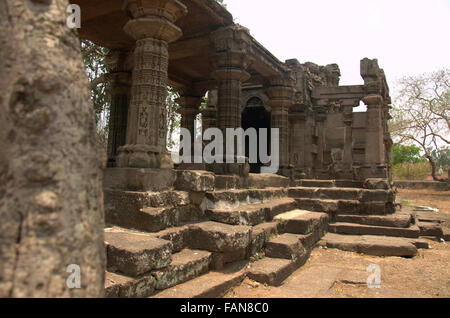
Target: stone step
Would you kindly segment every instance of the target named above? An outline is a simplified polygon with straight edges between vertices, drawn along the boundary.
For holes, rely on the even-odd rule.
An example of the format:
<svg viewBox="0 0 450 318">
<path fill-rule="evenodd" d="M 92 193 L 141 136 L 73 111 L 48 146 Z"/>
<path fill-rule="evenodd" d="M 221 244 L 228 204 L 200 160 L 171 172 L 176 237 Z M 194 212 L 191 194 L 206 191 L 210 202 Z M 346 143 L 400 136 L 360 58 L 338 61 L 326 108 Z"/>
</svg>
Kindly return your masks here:
<svg viewBox="0 0 450 318">
<path fill-rule="evenodd" d="M 365 235 L 360 236 L 335 234 L 336 233 L 327 233 L 322 239 L 319 244 L 330 248 L 335 248 L 341 250 L 377 256 L 390 256 L 409 257 L 413 257 L 417 255 L 417 247 L 413 244 L 413 240 L 411 239 L 395 237 L 377 236 Z"/>
<path fill-rule="evenodd" d="M 311 198 L 330 199 L 357 200 L 362 190 L 354 188 L 330 188 L 308 187 L 293 187 L 288 189 L 288 196 L 295 198 Z"/>
<path fill-rule="evenodd" d="M 389 190 L 375 189 L 374 190 L 354 188 L 329 188 L 307 187 L 293 187 L 288 189 L 288 196 L 296 198 L 307 198 L 311 199 L 313 198 L 337 200 L 357 200 L 361 202 L 377 202 L 381 201 L 386 202 L 394 202 L 394 194 L 393 190 Z"/>
<path fill-rule="evenodd" d="M 181 191 L 170 191 L 153 193 L 147 192 L 142 192 L 120 191 L 105 189 L 105 220 L 106 224 L 112 224 L 127 228 L 133 228 L 147 231 L 156 232 L 170 226 L 175 226 L 184 220 L 188 221 L 194 217 L 202 214 L 202 211 L 191 202 L 189 193 Z"/>
<path fill-rule="evenodd" d="M 289 233 L 285 233 L 274 238 L 267 242 L 266 241 L 265 257 L 286 259 L 294 261 L 301 257 L 306 253 L 305 249 L 302 244 L 299 236 L 294 234 Z"/>
<path fill-rule="evenodd" d="M 169 265 L 171 261 L 172 249 L 172 242 L 156 238 L 149 234 L 124 231 L 112 230 L 107 229 L 104 234 L 107 256 L 107 269 L 113 271 L 117 271 L 129 276 L 136 277 L 151 270 L 163 268 Z"/>
<path fill-rule="evenodd" d="M 440 223 L 430 222 L 418 221 L 417 224 L 420 230 L 420 236 L 433 236 L 439 239 L 444 237 L 444 234 L 442 226 Z"/>
<path fill-rule="evenodd" d="M 259 203 L 240 205 L 238 207 L 230 209 L 222 209 L 207 210 L 205 214 L 213 221 L 234 225 L 256 225 L 273 219 L 277 215 L 292 209 L 296 207 L 296 201 L 291 198 L 282 198 L 280 199 L 273 199 L 263 203 Z"/>
<path fill-rule="evenodd" d="M 180 252 L 174 254 L 170 266 L 150 272 L 135 278 L 107 271 L 105 277 L 105 289 L 106 297 L 113 298 L 139 298 L 148 297 L 161 290 L 163 290 L 195 278 L 207 272 L 211 261 L 211 254 L 210 252 L 185 249 Z"/>
<path fill-rule="evenodd" d="M 281 232 L 287 233 L 298 234 L 304 234 L 304 235 L 312 233 L 316 231 L 322 235 L 327 231 L 328 218 L 327 213 L 313 212 L 306 210 L 293 210 L 279 215 L 274 218 L 276 221 L 280 223 Z"/>
<path fill-rule="evenodd" d="M 120 274 L 107 271 L 105 274 L 105 296 L 108 298 L 142 298 L 152 296 L 155 292 L 155 278 L 150 274 L 137 278 L 133 278 L 125 276 Z"/>
<path fill-rule="evenodd" d="M 322 199 L 296 198 L 298 208 L 311 211 L 324 212 L 332 215 L 339 213 L 362 215 L 383 215 L 395 213 L 395 208 L 394 203 L 381 201 L 362 202 L 358 200 L 346 200 Z"/>
<path fill-rule="evenodd" d="M 170 266 L 157 270 L 152 271 L 152 275 L 155 279 L 155 290 L 161 290 L 166 289 L 192 279 L 207 272 L 209 269 L 210 264 L 212 260 L 212 254 L 208 251 L 185 249 L 172 255 L 172 260 Z"/>
<path fill-rule="evenodd" d="M 239 261 L 226 265 L 222 270 L 216 271 L 211 271 L 203 275 L 173 287 L 164 290 L 155 294 L 152 298 L 217 298 L 224 296 L 231 288 L 240 284 L 246 276 L 247 272 L 247 261 Z"/>
<path fill-rule="evenodd" d="M 323 212 L 331 214 L 341 212 L 353 213 L 357 213 L 359 204 L 359 201 L 355 200 L 344 200 L 322 199 L 316 199 L 300 198 L 296 198 L 298 208 L 300 209 L 319 212 Z"/>
<path fill-rule="evenodd" d="M 377 215 L 364 215 L 342 214 L 336 214 L 335 220 L 336 222 L 355 223 L 367 225 L 380 226 L 392 227 L 403 228 L 408 228 L 413 222 L 413 216 L 409 214 L 405 213 L 396 213 L 392 215 L 385 215 L 381 216 Z"/>
<path fill-rule="evenodd" d="M 305 253 L 304 255 L 294 261 L 286 259 L 265 257 L 251 264 L 249 267 L 247 276 L 251 279 L 258 282 L 272 286 L 280 286 L 284 280 L 288 277 L 304 263 L 308 257 L 310 253 Z"/>
<path fill-rule="evenodd" d="M 364 182 L 360 181 L 350 180 L 341 179 L 343 180 L 325 180 L 307 179 L 303 179 L 301 180 L 297 180 L 294 182 L 296 186 L 306 187 L 310 187 L 331 188 L 337 187 L 354 188 L 363 188 Z"/>
<path fill-rule="evenodd" d="M 259 203 L 263 203 L 275 199 L 287 197 L 287 189 L 283 188 L 267 188 L 263 189 L 249 189 L 227 190 L 215 191 L 206 193 L 201 206 L 205 210 L 228 210 L 236 208 L 240 205 Z"/>
<path fill-rule="evenodd" d="M 279 226 L 279 222 L 267 222 L 256 225 L 252 228 L 251 241 L 248 250 L 247 257 L 250 257 L 261 251 L 265 245 L 267 241 L 276 236 L 279 232 L 278 230 Z"/>
<path fill-rule="evenodd" d="M 281 187 L 289 187 L 291 182 L 289 178 L 283 176 L 271 174 L 258 174 L 250 173 L 248 177 L 248 187 L 251 188 L 255 188 L 262 189 L 260 188 Z"/>
<path fill-rule="evenodd" d="M 251 242 L 252 226 L 232 225 L 210 221 L 207 221 L 189 225 L 189 233 L 186 239 L 186 243 L 190 248 L 195 249 L 206 250 L 214 253 L 213 258 L 213 268 L 221 268 L 224 264 L 245 259 Z"/>
<path fill-rule="evenodd" d="M 354 235 L 369 235 L 390 236 L 397 237 L 414 238 L 418 238 L 420 233 L 420 228 L 414 225 L 408 228 L 389 227 L 368 225 L 351 223 L 337 222 L 328 225 L 328 231 L 331 233 L 345 234 Z"/>
</svg>

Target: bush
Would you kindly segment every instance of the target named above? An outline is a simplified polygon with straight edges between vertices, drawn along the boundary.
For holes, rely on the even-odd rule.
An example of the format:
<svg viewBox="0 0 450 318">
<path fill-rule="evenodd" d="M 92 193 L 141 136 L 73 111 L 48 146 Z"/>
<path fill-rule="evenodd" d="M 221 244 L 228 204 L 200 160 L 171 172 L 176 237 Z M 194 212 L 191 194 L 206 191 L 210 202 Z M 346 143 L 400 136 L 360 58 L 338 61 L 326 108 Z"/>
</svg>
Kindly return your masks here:
<svg viewBox="0 0 450 318">
<path fill-rule="evenodd" d="M 392 175 L 394 180 L 424 180 L 427 176 L 431 175 L 431 167 L 428 162 L 410 163 L 404 163 L 393 165 L 392 170 Z"/>
</svg>

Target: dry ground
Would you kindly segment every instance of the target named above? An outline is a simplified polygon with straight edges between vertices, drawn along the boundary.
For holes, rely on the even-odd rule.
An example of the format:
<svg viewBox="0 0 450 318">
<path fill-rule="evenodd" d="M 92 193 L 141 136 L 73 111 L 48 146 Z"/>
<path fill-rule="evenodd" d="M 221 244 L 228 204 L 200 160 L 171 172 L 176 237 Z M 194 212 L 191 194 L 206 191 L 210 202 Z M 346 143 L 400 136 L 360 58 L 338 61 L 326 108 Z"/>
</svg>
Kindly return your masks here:
<svg viewBox="0 0 450 318">
<path fill-rule="evenodd" d="M 349 297 L 366 297 L 370 298 L 387 297 L 446 297 L 450 297 L 450 246 L 449 242 L 442 243 L 429 240 L 431 248 L 427 250 L 419 250 L 419 254 L 411 259 L 396 257 L 377 257 L 342 251 L 334 249 L 316 248 L 312 251 L 311 256 L 305 265 L 294 273 L 279 287 L 265 286 L 247 279 L 239 286 L 231 290 L 225 297 L 230 298 L 299 298 L 330 297 L 334 298 Z M 434 207 L 445 213 L 450 213 L 450 191 L 408 190 L 401 189 L 397 196 L 399 202 L 406 201 L 412 205 L 424 205 Z M 370 273 L 366 270 L 371 263 L 379 266 L 381 270 L 381 288 L 368 288 L 366 283 Z"/>
<path fill-rule="evenodd" d="M 435 208 L 439 208 L 440 212 L 450 214 L 450 191 L 440 191 L 425 189 L 398 189 L 397 197 L 396 201 L 403 204 L 404 206 L 413 205 L 429 206 Z"/>
</svg>

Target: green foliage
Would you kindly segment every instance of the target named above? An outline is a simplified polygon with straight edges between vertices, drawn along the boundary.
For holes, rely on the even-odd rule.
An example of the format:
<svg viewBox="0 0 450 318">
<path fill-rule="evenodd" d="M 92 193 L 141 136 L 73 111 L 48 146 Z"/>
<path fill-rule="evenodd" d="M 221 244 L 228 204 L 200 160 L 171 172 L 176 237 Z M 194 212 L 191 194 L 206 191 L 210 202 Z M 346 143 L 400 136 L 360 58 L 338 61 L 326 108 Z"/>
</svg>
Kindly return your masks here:
<svg viewBox="0 0 450 318">
<path fill-rule="evenodd" d="M 81 40 L 81 51 L 84 63 L 86 67 L 86 73 L 90 82 L 91 82 L 100 77 L 107 72 L 105 64 L 105 58 L 109 51 L 108 49 L 99 46 L 88 40 Z M 94 87 L 91 87 L 91 97 L 93 104 L 96 117 L 96 123 L 98 123 L 103 112 L 109 113 L 109 103 L 106 92 L 107 84 L 102 82 Z"/>
<path fill-rule="evenodd" d="M 227 6 L 224 2 L 224 0 L 216 0 L 222 7 L 227 8 Z"/>
<path fill-rule="evenodd" d="M 173 135 L 176 129 L 180 128 L 180 123 L 181 125 L 180 117 L 177 112 L 180 108 L 180 106 L 177 102 L 178 94 L 174 88 L 168 86 L 166 102 L 167 116 L 167 125 L 168 129 L 167 140 L 167 146 L 169 149 L 174 147 L 177 141 L 173 139 Z"/>
<path fill-rule="evenodd" d="M 425 159 L 421 156 L 420 151 L 421 153 L 421 148 L 417 146 L 413 145 L 407 145 L 397 144 L 399 145 L 394 145 L 392 148 L 392 165 L 395 165 L 406 162 L 412 163 L 416 163 L 425 161 Z"/>
</svg>

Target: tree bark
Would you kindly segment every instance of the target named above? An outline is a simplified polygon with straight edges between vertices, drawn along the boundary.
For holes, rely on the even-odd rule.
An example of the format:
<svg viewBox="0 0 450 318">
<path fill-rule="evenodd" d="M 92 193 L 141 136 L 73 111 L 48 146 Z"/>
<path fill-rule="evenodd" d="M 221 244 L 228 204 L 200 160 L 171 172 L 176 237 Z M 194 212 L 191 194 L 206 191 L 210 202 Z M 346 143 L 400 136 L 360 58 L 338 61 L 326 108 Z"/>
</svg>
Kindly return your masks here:
<svg viewBox="0 0 450 318">
<path fill-rule="evenodd" d="M 90 101 L 89 83 L 85 73 L 80 51 L 80 44 L 75 31 L 68 28 L 66 24 L 68 0 L 1 0 L 0 8 L 0 130 L 0 297 L 103 297 L 104 284 L 105 252 L 103 238 L 103 196 L 101 186 L 101 168 L 106 160 L 96 151 L 94 111 Z M 77 282 L 74 271 L 66 272 L 71 264 L 79 265 L 81 288 L 68 288 L 67 279 L 74 278 L 71 283 Z"/>
</svg>

